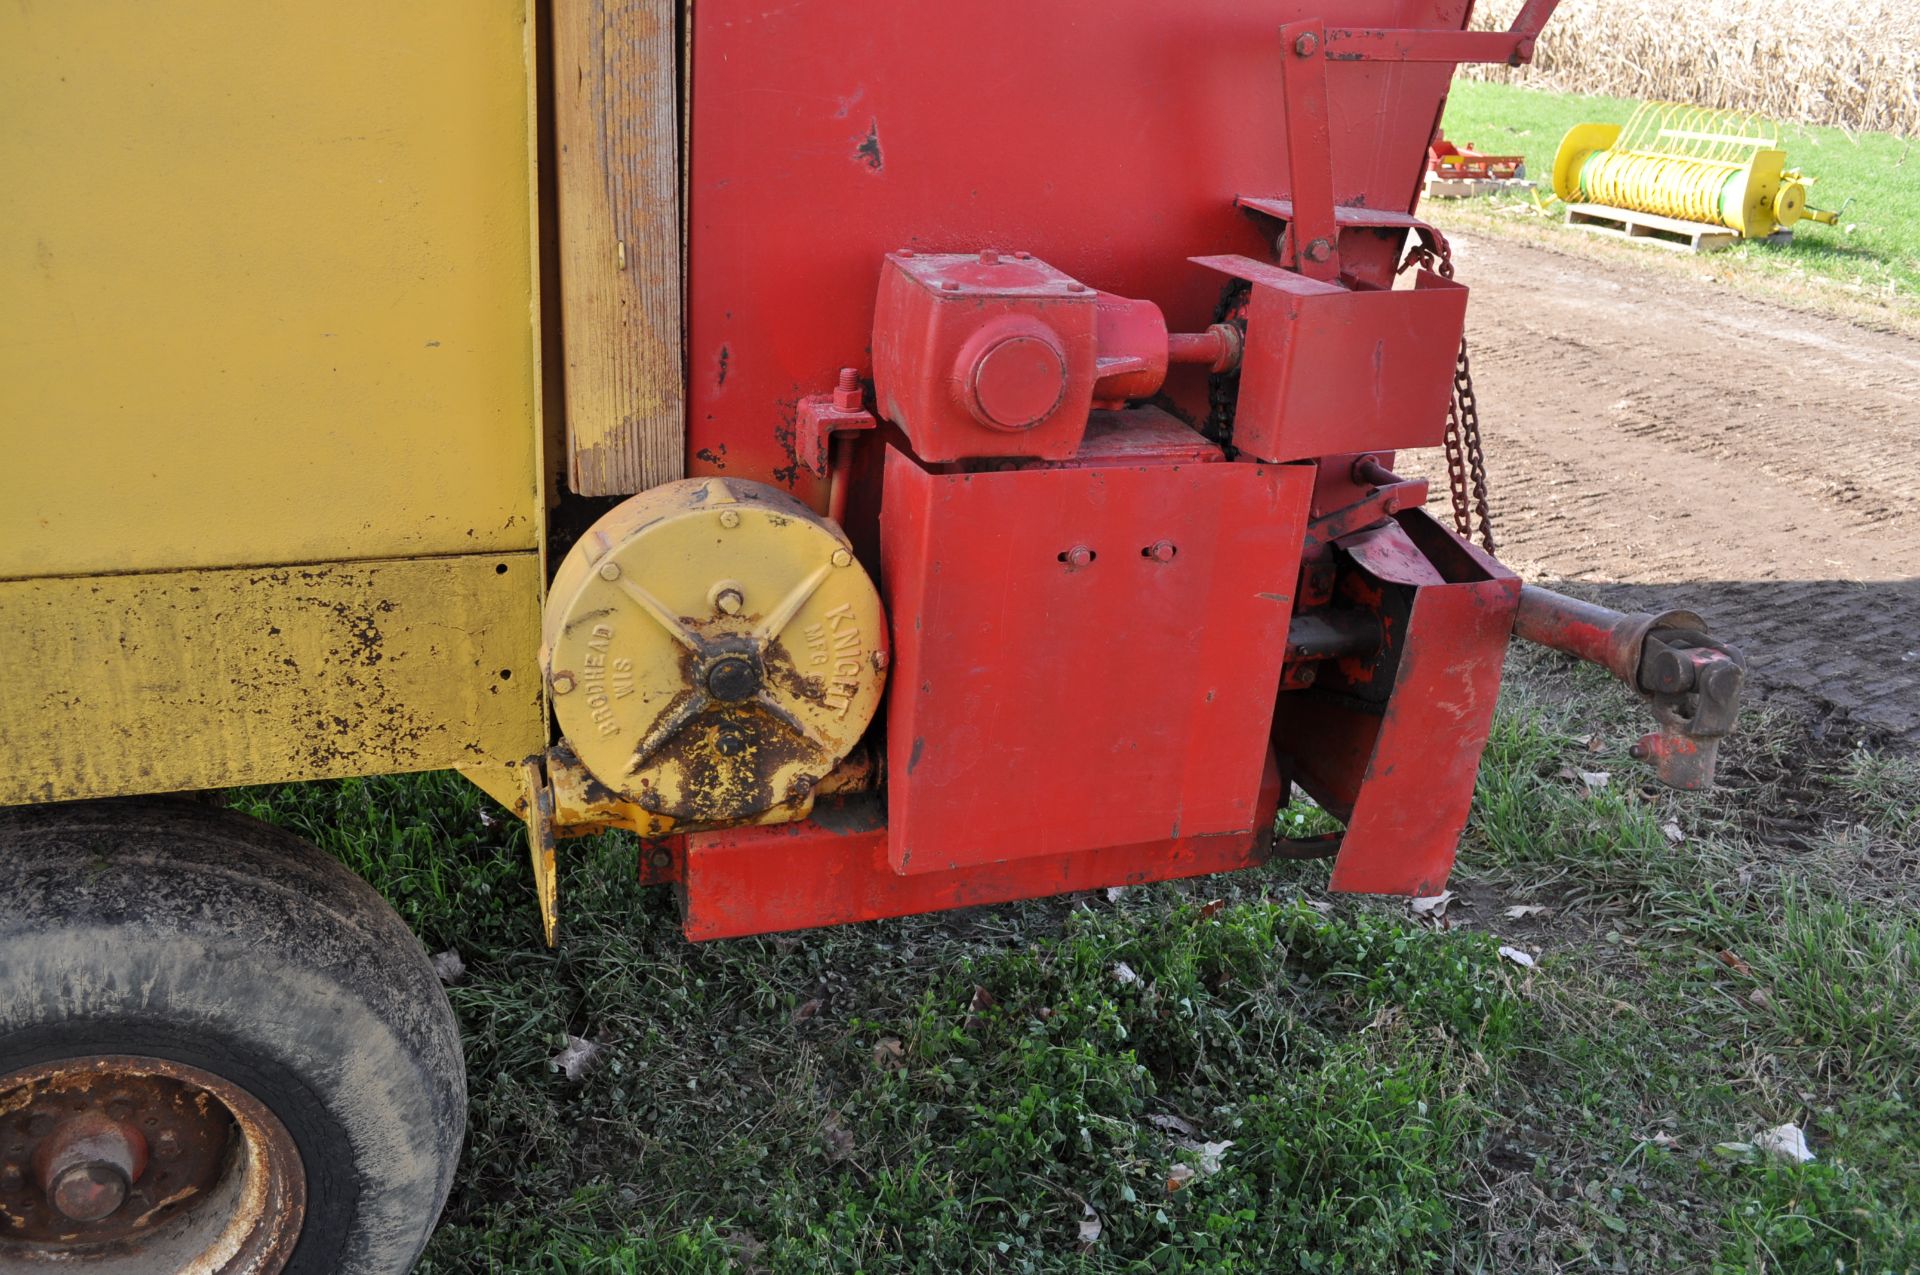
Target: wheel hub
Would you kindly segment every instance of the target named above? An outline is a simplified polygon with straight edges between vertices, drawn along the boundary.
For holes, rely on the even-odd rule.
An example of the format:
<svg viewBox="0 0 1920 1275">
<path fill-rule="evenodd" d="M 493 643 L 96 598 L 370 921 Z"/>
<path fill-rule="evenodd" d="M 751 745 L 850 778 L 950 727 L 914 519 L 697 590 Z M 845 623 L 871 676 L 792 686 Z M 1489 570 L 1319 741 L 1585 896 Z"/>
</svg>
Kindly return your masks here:
<svg viewBox="0 0 1920 1275">
<path fill-rule="evenodd" d="M 89 1271 L 198 1269 L 210 1272 L 274 1272 L 283 1266 L 298 1235 L 305 1197 L 303 1169 L 291 1137 L 265 1107 L 237 1086 L 197 1069 L 159 1059 L 105 1056 L 63 1061 L 0 1077 L 0 1273 L 57 1256 Z"/>
</svg>

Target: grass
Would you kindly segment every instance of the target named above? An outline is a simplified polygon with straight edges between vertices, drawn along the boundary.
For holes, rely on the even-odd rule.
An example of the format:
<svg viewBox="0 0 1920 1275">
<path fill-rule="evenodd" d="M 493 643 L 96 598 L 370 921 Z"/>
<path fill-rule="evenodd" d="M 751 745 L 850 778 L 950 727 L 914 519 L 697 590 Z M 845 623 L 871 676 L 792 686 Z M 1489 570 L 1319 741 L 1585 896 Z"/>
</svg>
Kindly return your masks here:
<svg viewBox="0 0 1920 1275">
<path fill-rule="evenodd" d="M 1780 298 L 1835 301 L 1920 319 L 1920 143 L 1883 133 L 1852 133 L 1833 128 L 1786 124 L 1781 135 L 1789 163 L 1815 178 L 1809 197 L 1816 208 L 1846 208 L 1838 227 L 1801 221 L 1790 244 L 1743 242 L 1698 259 L 1633 245 L 1637 258 L 1673 266 L 1677 261 L 1709 269 Z M 1627 99 L 1548 92 L 1494 83 L 1461 81 L 1454 85 L 1442 124 L 1447 137 L 1489 153 L 1525 154 L 1528 174 L 1550 195 L 1553 156 L 1569 127 L 1582 122 L 1625 123 L 1638 103 Z M 1595 248 L 1597 236 L 1560 225 L 1539 214 L 1530 195 L 1506 195 L 1489 200 L 1429 201 L 1423 207 L 1444 224 L 1493 230 L 1533 221 L 1556 247 L 1577 251 Z"/>
<path fill-rule="evenodd" d="M 451 775 L 377 779 L 236 793 L 238 803 L 316 839 L 379 886 L 435 950 L 457 949 L 470 972 L 450 990 L 467 1039 L 473 1106 L 462 1174 L 422 1269 L 429 1272 L 852 1271 L 1539 1271 L 1894 1272 L 1920 1268 L 1920 908 L 1920 776 L 1905 758 L 1814 740 L 1804 723 L 1775 715 L 1751 722 L 1725 758 L 1723 791 L 1695 797 L 1653 791 L 1627 756 L 1631 708 L 1598 677 L 1516 653 L 1444 929 L 1414 920 L 1401 902 L 1326 895 L 1322 863 L 788 936 L 694 946 L 680 939 L 670 897 L 633 884 L 633 843 L 618 835 L 563 845 L 564 946 L 540 947 L 520 829 Z M 1751 1149 L 1756 1133 L 1788 1120 L 1806 1129 L 1819 1158 L 1799 1167 Z M 553 1062 L 570 1034 L 597 1042 L 602 1064 L 574 1082 Z M 1500 957 L 1502 942 L 1538 954 L 1531 970 Z M 1509 920 L 1504 908 L 1525 901 L 1550 910 Z M 1598 789 L 1562 776 L 1607 771 Z"/>
</svg>

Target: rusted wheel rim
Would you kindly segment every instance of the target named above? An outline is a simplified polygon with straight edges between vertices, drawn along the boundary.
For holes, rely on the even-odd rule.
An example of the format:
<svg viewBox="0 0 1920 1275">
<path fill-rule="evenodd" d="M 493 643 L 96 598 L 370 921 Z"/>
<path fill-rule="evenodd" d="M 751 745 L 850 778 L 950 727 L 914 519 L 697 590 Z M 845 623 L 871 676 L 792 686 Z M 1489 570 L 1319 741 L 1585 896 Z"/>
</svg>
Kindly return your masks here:
<svg viewBox="0 0 1920 1275">
<path fill-rule="evenodd" d="M 133 1056 L 93 1056 L 48 1063 L 0 1077 L 0 1273 L 47 1270 L 51 1264 L 99 1275 L 188 1271 L 210 1275 L 273 1275 L 285 1266 L 300 1233 L 306 1197 L 303 1167 L 291 1135 L 267 1107 L 243 1088 L 201 1069 L 162 1059 Z"/>
</svg>

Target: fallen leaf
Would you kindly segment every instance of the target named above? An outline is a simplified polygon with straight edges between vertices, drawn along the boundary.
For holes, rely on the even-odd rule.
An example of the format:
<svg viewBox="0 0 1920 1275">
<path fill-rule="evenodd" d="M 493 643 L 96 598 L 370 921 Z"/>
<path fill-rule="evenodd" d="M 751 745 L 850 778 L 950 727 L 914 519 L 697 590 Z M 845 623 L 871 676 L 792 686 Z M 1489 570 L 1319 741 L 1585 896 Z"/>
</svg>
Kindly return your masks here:
<svg viewBox="0 0 1920 1275">
<path fill-rule="evenodd" d="M 1770 991 L 1764 987 L 1756 987 L 1749 992 L 1747 999 L 1757 1007 L 1766 1008 L 1772 1005 L 1772 997 Z"/>
<path fill-rule="evenodd" d="M 1677 1140 L 1664 1131 L 1657 1131 L 1648 1140 L 1653 1144 L 1665 1148 L 1677 1145 Z"/>
<path fill-rule="evenodd" d="M 1500 956 L 1523 968 L 1533 968 L 1536 964 L 1536 959 L 1524 950 L 1511 946 L 1502 946 L 1497 950 Z"/>
<path fill-rule="evenodd" d="M 983 986 L 975 984 L 969 1003 L 969 1011 L 963 1022 L 963 1030 L 973 1031 L 980 1024 L 980 1014 L 995 1005 L 996 1001 L 992 994 Z"/>
<path fill-rule="evenodd" d="M 884 1037 L 876 1041 L 872 1051 L 875 1064 L 884 1070 L 895 1071 L 904 1068 L 904 1046 L 898 1038 Z"/>
<path fill-rule="evenodd" d="M 1584 741 L 1584 746 L 1589 753 L 1598 753 L 1604 750 L 1605 745 L 1603 736 L 1597 733 L 1589 735 Z"/>
<path fill-rule="evenodd" d="M 436 975 L 443 984 L 450 985 L 460 982 L 465 976 L 466 968 L 462 959 L 456 951 L 450 949 L 432 956 L 431 963 Z"/>
<path fill-rule="evenodd" d="M 1185 1149 L 1197 1153 L 1197 1158 L 1193 1165 L 1202 1177 L 1211 1176 L 1219 1172 L 1223 1166 L 1223 1158 L 1226 1151 L 1234 1145 L 1231 1140 L 1214 1142 L 1183 1142 L 1179 1144 Z"/>
<path fill-rule="evenodd" d="M 1079 1241 L 1084 1245 L 1090 1246 L 1098 1242 L 1103 1230 L 1102 1222 L 1090 1205 L 1083 1205 L 1085 1215 L 1078 1224 Z"/>
<path fill-rule="evenodd" d="M 1749 1143 L 1728 1141 L 1716 1144 L 1715 1151 L 1724 1156 L 1742 1158 L 1754 1155 L 1755 1147 Z"/>
<path fill-rule="evenodd" d="M 1584 794 L 1590 795 L 1605 788 L 1609 784 L 1611 776 L 1609 772 L 1593 770 L 1585 770 L 1572 767 L 1563 767 L 1559 772 L 1559 777 L 1576 782 L 1581 788 Z"/>
<path fill-rule="evenodd" d="M 1670 843 L 1677 845 L 1685 841 L 1685 834 L 1677 821 L 1670 820 L 1662 824 L 1661 830 L 1663 834 Z"/>
<path fill-rule="evenodd" d="M 1722 950 L 1717 955 L 1718 959 L 1737 972 L 1746 977 L 1755 977 L 1753 969 L 1739 956 L 1731 950 Z"/>
<path fill-rule="evenodd" d="M 1157 1113 L 1146 1116 L 1147 1123 L 1163 1130 L 1191 1137 L 1195 1130 L 1192 1125 L 1177 1115 Z"/>
<path fill-rule="evenodd" d="M 853 1133 L 841 1126 L 837 1115 L 829 1118 L 822 1131 L 823 1143 L 827 1159 L 831 1162 L 837 1162 L 850 1158 L 854 1147 Z"/>
<path fill-rule="evenodd" d="M 816 1015 L 822 1007 L 823 1001 L 819 998 L 813 998 L 796 1007 L 792 1013 L 790 1021 L 794 1024 L 804 1023 Z"/>
<path fill-rule="evenodd" d="M 1322 900 L 1307 900 L 1305 905 L 1321 915 L 1331 915 L 1334 911 L 1334 905 L 1330 902 Z"/>
<path fill-rule="evenodd" d="M 1544 905 L 1522 904 L 1510 906 L 1504 910 L 1504 914 L 1507 919 L 1518 920 L 1530 916 L 1550 913 L 1551 909 Z"/>
<path fill-rule="evenodd" d="M 1198 919 L 1203 920 L 1210 919 L 1222 910 L 1225 901 L 1219 898 L 1208 902 L 1201 907 L 1198 914 Z"/>
<path fill-rule="evenodd" d="M 568 1034 L 565 1048 L 551 1059 L 551 1065 L 563 1072 L 570 1081 L 579 1081 L 597 1064 L 601 1050 L 600 1046 L 588 1039 Z"/>
<path fill-rule="evenodd" d="M 1197 1170 L 1189 1164 L 1180 1161 L 1169 1168 L 1166 1178 L 1166 1188 L 1169 1194 L 1176 1192 L 1197 1176 Z"/>
<path fill-rule="evenodd" d="M 1120 886 L 1108 887 L 1105 891 L 1106 900 L 1110 903 L 1117 903 L 1127 892 L 1128 887 Z"/>
<path fill-rule="evenodd" d="M 1113 977 L 1124 986 L 1130 986 L 1141 982 L 1140 976 L 1125 962 L 1118 962 L 1113 969 Z"/>
<path fill-rule="evenodd" d="M 1762 1132 L 1754 1140 L 1754 1145 L 1761 1150 L 1798 1163 L 1806 1163 L 1817 1159 L 1808 1145 L 1803 1131 L 1794 1123 L 1788 1122 Z"/>
<path fill-rule="evenodd" d="M 1439 895 L 1415 897 L 1410 900 L 1409 907 L 1412 913 L 1417 916 L 1431 916 L 1435 919 L 1443 916 L 1449 903 L 1455 896 L 1451 890 L 1443 890 Z"/>
</svg>

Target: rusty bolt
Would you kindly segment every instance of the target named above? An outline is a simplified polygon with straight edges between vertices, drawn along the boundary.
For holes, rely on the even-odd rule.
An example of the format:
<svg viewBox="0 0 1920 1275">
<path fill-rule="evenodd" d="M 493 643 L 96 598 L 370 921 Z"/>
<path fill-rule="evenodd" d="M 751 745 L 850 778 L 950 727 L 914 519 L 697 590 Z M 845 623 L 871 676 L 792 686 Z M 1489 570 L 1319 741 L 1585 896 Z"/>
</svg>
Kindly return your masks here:
<svg viewBox="0 0 1920 1275">
<path fill-rule="evenodd" d="M 566 672 L 554 673 L 551 679 L 551 689 L 556 694 L 563 695 L 571 692 L 575 686 L 575 681 L 572 675 Z"/>
<path fill-rule="evenodd" d="M 663 870 L 670 867 L 672 860 L 669 852 L 663 849 L 654 851 L 651 856 L 651 863 L 654 868 Z"/>
<path fill-rule="evenodd" d="M 128 1194 L 129 1184 L 119 1170 L 105 1163 L 91 1162 L 64 1170 L 49 1187 L 48 1198 L 54 1209 L 71 1221 L 95 1223 L 116 1212 Z"/>
<path fill-rule="evenodd" d="M 608 561 L 599 566 L 599 575 L 604 579 L 610 581 L 617 580 L 621 574 L 621 569 L 617 562 Z"/>
<path fill-rule="evenodd" d="M 1312 56 L 1318 46 L 1318 41 L 1314 33 L 1308 32 L 1300 35 L 1295 42 L 1294 49 L 1295 55 L 1305 58 Z"/>
<path fill-rule="evenodd" d="M 716 740 L 716 748 L 723 756 L 736 756 L 745 749 L 745 741 L 740 734 L 732 730 L 721 731 Z"/>
<path fill-rule="evenodd" d="M 1177 554 L 1177 548 L 1170 540 L 1162 539 L 1153 543 L 1147 550 L 1147 556 L 1157 563 L 1167 563 L 1172 561 Z"/>
<path fill-rule="evenodd" d="M 738 512 L 731 509 L 720 511 L 719 520 L 722 526 L 730 529 L 738 527 L 740 523 L 740 516 Z"/>
<path fill-rule="evenodd" d="M 739 613 L 742 608 L 744 599 L 740 589 L 730 587 L 719 590 L 715 597 L 715 604 L 718 610 L 727 615 L 734 615 Z"/>
<path fill-rule="evenodd" d="M 1091 549 L 1083 545 L 1077 545 L 1064 552 L 1063 559 L 1070 567 L 1079 568 L 1089 565 L 1094 560 L 1094 554 Z"/>
<path fill-rule="evenodd" d="M 839 548 L 833 551 L 830 560 L 834 567 L 845 567 L 851 564 L 852 556 L 846 548 Z"/>
<path fill-rule="evenodd" d="M 1331 245 L 1325 237 L 1316 237 L 1307 244 L 1302 254 L 1306 260 L 1317 263 L 1329 260 L 1331 253 Z"/>
<path fill-rule="evenodd" d="M 871 663 L 876 671 L 884 670 L 888 667 L 889 659 L 887 652 L 880 650 L 876 650 L 871 653 Z"/>
<path fill-rule="evenodd" d="M 791 800 L 797 801 L 805 798 L 811 791 L 815 782 L 812 776 L 803 773 L 794 777 L 790 785 L 789 791 Z"/>
<path fill-rule="evenodd" d="M 1318 669 L 1316 665 L 1308 664 L 1298 670 L 1296 677 L 1297 682 L 1303 686 L 1312 684 L 1317 678 Z"/>
<path fill-rule="evenodd" d="M 145 1170 L 148 1149 L 140 1131 L 98 1113 L 87 1113 L 67 1120 L 35 1150 L 34 1166 L 51 1208 L 69 1220 L 94 1223 L 111 1215 L 125 1202 L 131 1185 Z"/>
<path fill-rule="evenodd" d="M 715 661 L 707 670 L 705 681 L 708 693 L 724 702 L 736 702 L 749 698 L 759 690 L 760 678 L 751 661 L 740 655 L 726 655 Z"/>
</svg>

